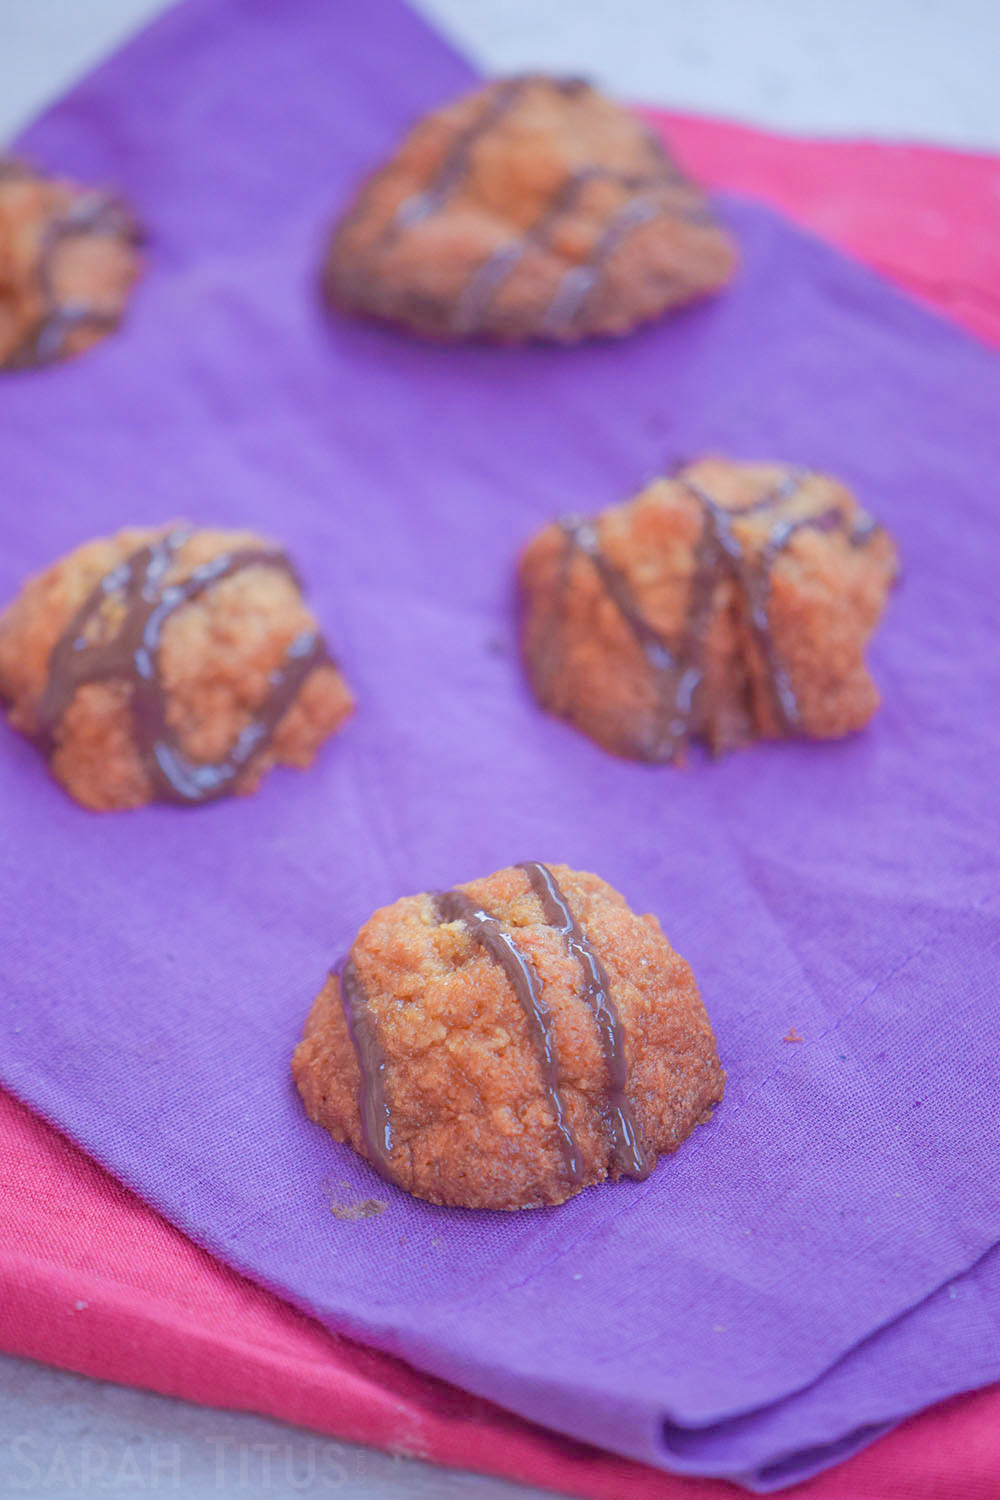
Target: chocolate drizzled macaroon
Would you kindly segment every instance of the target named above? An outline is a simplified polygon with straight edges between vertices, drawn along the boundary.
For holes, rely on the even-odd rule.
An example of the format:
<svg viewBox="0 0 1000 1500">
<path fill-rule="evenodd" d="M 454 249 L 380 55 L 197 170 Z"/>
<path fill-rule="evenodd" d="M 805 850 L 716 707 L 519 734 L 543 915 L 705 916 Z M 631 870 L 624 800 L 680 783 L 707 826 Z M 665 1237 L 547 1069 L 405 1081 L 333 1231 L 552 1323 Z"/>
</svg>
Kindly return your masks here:
<svg viewBox="0 0 1000 1500">
<path fill-rule="evenodd" d="M 384 1177 L 417 1196 L 442 1205 L 511 1210 L 560 1203 L 584 1187 L 611 1177 L 645 1177 L 661 1154 L 675 1150 L 722 1097 L 724 1081 L 711 1028 L 689 966 L 670 946 L 655 917 L 634 915 L 620 894 L 595 875 L 528 861 L 450 890 L 407 897 L 375 912 L 315 1001 L 293 1060 L 293 1073 L 311 1118 L 367 1158 Z"/>
<path fill-rule="evenodd" d="M 682 172 L 636 117 L 583 82 L 529 74 L 492 83 L 423 118 L 393 157 L 365 183 L 332 237 L 323 277 L 330 303 L 405 325 L 418 333 L 440 339 L 549 340 L 569 343 L 594 335 L 622 334 L 645 321 L 720 288 L 731 278 L 736 262 L 734 246 L 709 209 L 705 196 Z"/>
<path fill-rule="evenodd" d="M 538 702 L 617 754 L 654 762 L 679 761 L 694 736 L 718 753 L 756 739 L 799 735 L 832 739 L 864 726 L 878 708 L 879 696 L 863 657 L 897 571 L 897 552 L 889 535 L 834 478 L 784 465 L 704 459 L 652 484 L 634 499 L 591 518 L 569 517 L 546 528 L 529 544 L 520 563 L 523 656 Z"/>
<path fill-rule="evenodd" d="M 16 159 L 0 155 L 0 368 L 12 369 L 54 362 L 80 353 L 117 328 L 139 268 L 138 231 L 131 213 L 118 198 L 104 191 L 38 175 Z"/>
<path fill-rule="evenodd" d="M 0 618 L 0 702 L 7 703 L 11 725 L 33 739 L 48 758 L 53 775 L 79 803 L 94 810 L 130 809 L 158 799 L 190 806 L 253 790 L 274 763 L 304 768 L 352 710 L 352 697 L 303 600 L 297 572 L 285 552 L 249 533 L 200 530 L 178 523 L 166 528 L 129 530 L 84 545 L 29 582 Z"/>
</svg>

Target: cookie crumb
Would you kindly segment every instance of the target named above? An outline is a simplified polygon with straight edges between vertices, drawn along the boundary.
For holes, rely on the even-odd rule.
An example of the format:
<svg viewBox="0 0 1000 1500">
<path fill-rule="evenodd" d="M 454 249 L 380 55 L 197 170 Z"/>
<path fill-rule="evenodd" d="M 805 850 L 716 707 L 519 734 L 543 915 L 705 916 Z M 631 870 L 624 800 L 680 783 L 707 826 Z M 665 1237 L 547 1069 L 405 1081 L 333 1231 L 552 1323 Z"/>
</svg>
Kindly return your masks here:
<svg viewBox="0 0 1000 1500">
<path fill-rule="evenodd" d="M 340 1219 L 347 1220 L 358 1220 L 378 1216 L 386 1210 L 387 1206 L 385 1202 L 371 1198 L 367 1198 L 355 1204 L 342 1204 L 330 1202 L 329 1207 L 331 1214 Z"/>
</svg>

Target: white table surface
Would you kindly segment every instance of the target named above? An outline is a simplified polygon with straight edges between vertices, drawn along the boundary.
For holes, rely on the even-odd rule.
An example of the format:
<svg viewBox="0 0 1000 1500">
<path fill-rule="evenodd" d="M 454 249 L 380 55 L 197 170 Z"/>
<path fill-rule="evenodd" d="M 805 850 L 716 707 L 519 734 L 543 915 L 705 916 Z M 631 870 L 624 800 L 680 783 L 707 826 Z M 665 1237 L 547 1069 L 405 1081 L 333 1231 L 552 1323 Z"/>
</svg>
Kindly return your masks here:
<svg viewBox="0 0 1000 1500">
<path fill-rule="evenodd" d="M 417 6 L 487 71 L 513 71 L 529 67 L 587 74 L 624 97 L 802 133 L 924 141 L 971 149 L 1000 150 L 1000 0 L 417 0 Z M 203 1500 L 229 1492 L 272 1497 L 337 1494 L 348 1500 L 528 1500 L 544 1493 L 480 1476 L 456 1473 L 326 1439 L 261 1417 L 202 1408 L 0 1356 L 0 1495 L 135 1494 L 156 1488 Z M 165 0 L 0 0 L 0 141 L 8 139 L 40 109 L 166 5 Z"/>
</svg>

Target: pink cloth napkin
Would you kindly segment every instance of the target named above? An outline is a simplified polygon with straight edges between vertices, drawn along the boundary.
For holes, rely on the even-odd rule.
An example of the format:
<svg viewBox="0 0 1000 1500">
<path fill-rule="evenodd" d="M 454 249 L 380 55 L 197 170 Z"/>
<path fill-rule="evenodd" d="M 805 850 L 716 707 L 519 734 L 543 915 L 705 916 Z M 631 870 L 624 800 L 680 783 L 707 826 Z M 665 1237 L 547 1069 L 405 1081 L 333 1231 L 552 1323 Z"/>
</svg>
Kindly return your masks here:
<svg viewBox="0 0 1000 1500">
<path fill-rule="evenodd" d="M 779 136 L 723 122 L 669 112 L 645 110 L 646 117 L 663 132 L 692 174 L 707 184 L 763 198 L 800 223 L 874 267 L 926 303 L 941 310 L 989 342 L 1000 344 L 1000 157 L 920 146 L 853 142 L 823 142 Z"/>
</svg>

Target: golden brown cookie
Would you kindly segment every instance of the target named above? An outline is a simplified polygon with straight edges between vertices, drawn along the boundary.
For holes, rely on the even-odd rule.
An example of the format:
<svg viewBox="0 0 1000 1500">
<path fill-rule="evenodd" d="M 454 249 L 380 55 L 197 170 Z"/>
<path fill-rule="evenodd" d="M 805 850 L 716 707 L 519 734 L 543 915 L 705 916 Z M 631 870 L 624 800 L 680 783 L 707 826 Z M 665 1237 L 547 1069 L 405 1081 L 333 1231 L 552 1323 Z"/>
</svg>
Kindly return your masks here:
<svg viewBox="0 0 1000 1500">
<path fill-rule="evenodd" d="M 80 804 L 95 810 L 132 808 L 158 799 L 192 805 L 255 790 L 266 771 L 277 763 L 304 768 L 352 710 L 352 696 L 302 599 L 300 581 L 287 555 L 250 533 L 200 530 L 176 523 L 168 528 L 127 530 L 80 547 L 28 582 L 0 618 L 0 700 L 7 703 L 11 725 L 33 739 L 48 757 L 53 775 Z"/>
<path fill-rule="evenodd" d="M 420 334 L 443 339 L 482 338 L 508 342 L 538 339 L 571 342 L 594 335 L 618 334 L 725 285 L 737 263 L 733 243 L 714 218 L 703 195 L 635 116 L 581 81 L 526 75 L 489 84 L 420 120 L 392 158 L 366 182 L 334 234 L 325 265 L 324 285 L 331 304 L 405 325 Z"/>
<path fill-rule="evenodd" d="M 645 1177 L 661 1154 L 674 1151 L 722 1097 L 724 1079 L 712 1030 L 690 968 L 668 943 L 655 917 L 635 915 L 618 892 L 593 874 L 530 861 L 447 891 L 407 897 L 375 912 L 359 933 L 343 965 L 328 980 L 312 1007 L 292 1071 L 311 1118 L 367 1158 L 381 1174 L 409 1192 L 439 1204 L 488 1209 L 513 1209 L 555 1204 L 608 1177 Z"/>
<path fill-rule="evenodd" d="M 137 227 L 123 202 L 102 191 L 35 174 L 14 158 L 0 156 L 0 368 L 17 368 L 48 363 L 77 355 L 118 327 L 139 266 Z"/>
<path fill-rule="evenodd" d="M 799 735 L 833 739 L 865 725 L 878 707 L 878 696 L 863 655 L 897 571 L 897 551 L 888 533 L 860 508 L 847 488 L 828 476 L 772 463 L 745 464 L 708 457 L 652 484 L 634 499 L 589 519 L 572 517 L 546 528 L 528 545 L 520 564 L 523 654 L 532 688 L 541 704 L 618 754 L 655 762 L 682 760 L 688 740 L 697 736 L 718 753 L 757 739 Z"/>
</svg>

